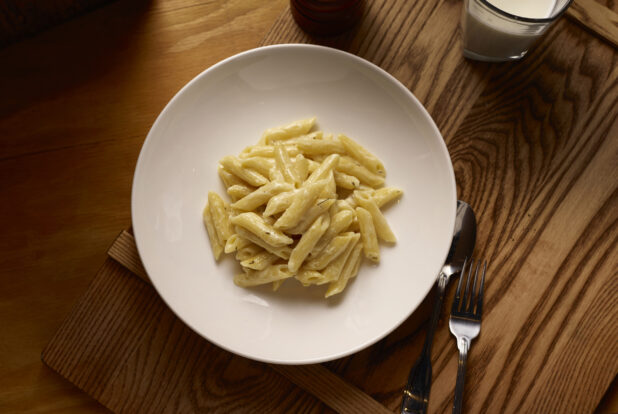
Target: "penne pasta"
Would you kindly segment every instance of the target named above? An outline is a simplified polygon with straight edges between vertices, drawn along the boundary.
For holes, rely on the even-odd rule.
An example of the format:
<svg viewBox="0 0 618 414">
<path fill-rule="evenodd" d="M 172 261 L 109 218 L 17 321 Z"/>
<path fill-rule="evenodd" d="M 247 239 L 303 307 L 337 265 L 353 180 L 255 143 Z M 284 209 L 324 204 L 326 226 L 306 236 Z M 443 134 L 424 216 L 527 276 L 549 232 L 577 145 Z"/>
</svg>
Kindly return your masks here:
<svg viewBox="0 0 618 414">
<path fill-rule="evenodd" d="M 318 256 L 322 251 L 336 236 L 344 231 L 349 227 L 353 220 L 355 215 L 353 211 L 345 209 L 338 212 L 332 216 L 329 228 L 318 242 L 311 252 L 310 255 L 314 257 Z"/>
<path fill-rule="evenodd" d="M 336 170 L 349 175 L 354 176 L 360 180 L 360 182 L 368 185 L 372 187 L 380 186 L 384 184 L 384 177 L 372 172 L 358 162 L 347 156 L 341 156 L 337 166 Z"/>
<path fill-rule="evenodd" d="M 232 186 L 237 185 L 241 185 L 245 187 L 248 185 L 246 183 L 227 170 L 221 165 L 219 165 L 218 170 L 218 174 L 223 182 L 226 189 Z"/>
<path fill-rule="evenodd" d="M 257 157 L 274 158 L 275 149 L 273 145 L 258 145 L 247 148 L 247 150 L 239 154 L 239 158 L 244 159 L 253 157 Z M 296 146 L 290 145 L 286 145 L 286 147 L 290 156 L 297 156 L 300 152 Z"/>
<path fill-rule="evenodd" d="M 323 284 L 324 276 L 318 271 L 307 269 L 303 267 L 299 271 L 295 277 L 302 285 L 306 287 L 312 285 L 316 285 Z"/>
<path fill-rule="evenodd" d="M 324 138 L 324 136 L 323 131 L 315 131 L 310 133 L 286 139 L 282 142 L 286 145 L 294 146 L 299 140 L 302 141 L 309 139 L 310 140 L 320 140 Z"/>
<path fill-rule="evenodd" d="M 227 188 L 227 193 L 234 202 L 237 201 L 242 198 L 245 197 L 255 190 L 251 189 L 253 188 L 247 186 L 243 184 L 239 185 L 233 185 Z"/>
<path fill-rule="evenodd" d="M 281 173 L 285 181 L 297 187 L 299 186 L 301 181 L 299 176 L 297 176 L 297 172 L 287 151 L 285 147 L 282 144 L 278 143 L 275 146 L 275 152 L 274 154 L 275 164 L 277 168 Z"/>
<path fill-rule="evenodd" d="M 231 200 L 231 205 L 214 192 L 208 192 L 208 200 L 203 211 L 203 220 L 215 260 L 219 260 L 223 252 L 234 255 L 243 271 L 234 277 L 234 284 L 243 287 L 271 284 L 274 292 L 288 279 L 293 277 L 304 286 L 327 284 L 325 298 L 343 292 L 351 278 L 357 275 L 364 255 L 377 264 L 380 260 L 379 241 L 395 242 L 395 237 L 379 208 L 401 197 L 403 191 L 394 187 L 383 187 L 386 174 L 383 164 L 375 155 L 346 135 L 340 134 L 336 137 L 319 131 L 311 131 L 315 124 L 315 118 L 307 118 L 264 131 L 257 145 L 245 147 L 238 156 L 225 156 L 220 161 L 217 171 Z"/>
<path fill-rule="evenodd" d="M 335 214 L 343 210 L 348 210 L 353 211 L 355 207 L 350 204 L 346 199 L 338 199 L 335 204 L 335 210 L 333 214 Z"/>
<path fill-rule="evenodd" d="M 290 271 L 295 272 L 299 269 L 315 245 L 327 229 L 330 223 L 330 217 L 326 212 L 316 219 L 306 232 L 304 233 L 299 241 L 292 251 L 288 263 L 288 267 Z"/>
<path fill-rule="evenodd" d="M 392 187 L 384 187 L 373 191 L 372 197 L 379 208 L 399 198 L 403 195 L 403 191 L 400 189 Z"/>
<path fill-rule="evenodd" d="M 320 163 L 310 158 L 306 158 L 308 162 L 308 173 L 311 174 L 320 166 Z"/>
<path fill-rule="evenodd" d="M 326 179 L 328 182 L 326 186 L 320 195 L 320 198 L 329 198 L 336 199 L 337 197 L 337 187 L 334 176 L 334 172 L 330 171 L 328 176 Z"/>
<path fill-rule="evenodd" d="M 258 156 L 242 159 L 240 161 L 243 168 L 247 168 L 252 169 L 264 176 L 268 176 L 271 168 L 275 167 L 275 161 L 271 158 L 269 158 Z"/>
<path fill-rule="evenodd" d="M 358 204 L 355 199 L 353 193 L 351 194 L 343 200 L 350 208 L 355 209 L 358 205 Z"/>
<path fill-rule="evenodd" d="M 287 265 L 283 264 L 269 266 L 261 270 L 256 270 L 248 269 L 245 273 L 237 274 L 234 278 L 234 283 L 237 285 L 242 287 L 255 286 L 272 282 L 292 277 L 294 274 L 287 269 Z"/>
<path fill-rule="evenodd" d="M 357 177 L 338 171 L 334 171 L 334 178 L 337 186 L 343 188 L 352 190 L 360 188 L 360 181 Z"/>
<path fill-rule="evenodd" d="M 235 257 L 238 261 L 243 261 L 254 256 L 263 251 L 264 250 L 260 247 L 254 244 L 251 244 L 247 246 L 240 249 L 236 252 Z"/>
<path fill-rule="evenodd" d="M 279 181 L 272 181 L 264 185 L 232 204 L 232 207 L 240 210 L 249 211 L 255 210 L 258 207 L 268 202 L 273 196 L 283 192 L 287 192 L 293 190 L 293 186 L 291 184 Z"/>
<path fill-rule="evenodd" d="M 213 223 L 217 233 L 219 242 L 223 245 L 228 238 L 233 234 L 233 231 L 229 220 L 228 209 L 229 208 L 222 198 L 216 193 L 212 191 L 208 193 L 208 203 Z"/>
<path fill-rule="evenodd" d="M 292 203 L 298 190 L 294 190 L 281 193 L 275 196 L 271 197 L 267 204 L 263 214 L 266 217 L 272 216 L 276 214 L 280 213 L 286 210 Z"/>
<path fill-rule="evenodd" d="M 343 144 L 337 139 L 323 139 L 319 140 L 307 139 L 300 139 L 294 142 L 294 143 L 301 153 L 308 155 L 322 155 L 338 153 L 339 154 L 343 154 L 347 152 Z"/>
<path fill-rule="evenodd" d="M 333 171 L 337 165 L 340 157 L 338 154 L 332 154 L 323 160 L 313 171 L 309 177 L 305 182 L 304 185 L 308 185 L 328 177 L 330 171 Z"/>
<path fill-rule="evenodd" d="M 322 271 L 323 276 L 324 274 L 324 279 L 321 284 L 325 283 L 329 283 L 337 280 L 341 273 L 350 254 L 359 240 L 360 236 L 357 232 L 353 236 L 347 244 L 345 250 Z"/>
<path fill-rule="evenodd" d="M 243 167 L 239 159 L 235 157 L 231 156 L 225 156 L 220 162 L 223 167 L 229 172 L 233 174 L 237 177 L 251 185 L 258 187 L 268 183 L 268 179 L 263 176 L 257 172 L 251 169 Z"/>
<path fill-rule="evenodd" d="M 387 222 L 385 218 L 370 195 L 365 192 L 355 192 L 354 197 L 358 204 L 365 209 L 371 214 L 378 238 L 386 242 L 392 243 L 396 243 L 396 238 Z"/>
<path fill-rule="evenodd" d="M 279 257 L 267 251 L 263 251 L 256 254 L 241 261 L 240 263 L 242 267 L 255 270 L 262 270 L 269 266 L 279 259 Z"/>
<path fill-rule="evenodd" d="M 356 210 L 360 231 L 363 246 L 364 256 L 375 263 L 379 263 L 380 259 L 380 254 L 377 236 L 371 214 L 365 209 L 361 207 L 357 207 Z"/>
<path fill-rule="evenodd" d="M 226 242 L 224 250 L 225 253 L 232 253 L 237 251 L 247 246 L 251 245 L 250 241 L 239 236 L 239 235 L 235 233 L 230 236 Z"/>
<path fill-rule="evenodd" d="M 290 255 L 292 250 L 289 246 L 277 247 L 271 245 L 266 242 L 249 231 L 236 225 L 235 229 L 239 236 L 246 239 L 259 246 L 263 248 L 267 251 L 285 260 L 289 260 Z"/>
<path fill-rule="evenodd" d="M 269 172 L 269 177 L 270 181 L 286 182 L 285 178 L 280 169 L 275 165 L 276 166 L 273 166 Z"/>
<path fill-rule="evenodd" d="M 356 142 L 343 134 L 339 134 L 338 139 L 343 145 L 347 153 L 351 155 L 356 160 L 371 172 L 380 176 L 384 177 L 386 173 L 383 163 L 378 158 Z"/>
<path fill-rule="evenodd" d="M 309 160 L 300 154 L 294 158 L 293 163 L 296 175 L 300 179 L 300 183 L 304 182 L 308 176 L 309 170 Z"/>
<path fill-rule="evenodd" d="M 287 139 L 308 133 L 315 124 L 316 117 L 299 120 L 283 126 L 267 129 L 262 135 L 261 140 L 266 144 L 272 144 L 273 142 Z"/>
<path fill-rule="evenodd" d="M 320 253 L 320 254 L 312 258 L 304 264 L 304 267 L 311 270 L 321 270 L 325 268 L 344 251 L 347 245 L 352 239 L 355 233 L 349 232 L 337 236 L 332 239 Z"/>
<path fill-rule="evenodd" d="M 273 292 L 276 292 L 285 281 L 287 279 L 278 279 L 280 280 L 273 281 L 272 284 L 272 288 Z"/>
<path fill-rule="evenodd" d="M 310 207 L 302 217 L 299 223 L 295 226 L 285 231 L 290 234 L 293 235 L 303 234 L 305 232 L 318 216 L 328 211 L 334 203 L 336 201 L 333 199 L 319 199 L 314 205 Z"/>
<path fill-rule="evenodd" d="M 214 257 L 216 261 L 218 261 L 223 251 L 223 246 L 219 239 L 219 238 L 210 213 L 210 209 L 207 203 L 203 211 L 203 221 L 206 228 L 209 239 Z"/>
<path fill-rule="evenodd" d="M 342 292 L 345 288 L 349 280 L 350 279 L 355 276 L 358 271 L 361 259 L 361 254 L 362 245 L 361 243 L 357 243 L 351 252 L 345 264 L 341 273 L 336 281 L 330 283 L 326 292 L 325 297 L 326 298 Z"/>
<path fill-rule="evenodd" d="M 264 221 L 264 219 L 257 214 L 252 212 L 246 212 L 248 213 L 243 213 L 236 216 L 231 219 L 231 223 L 237 226 L 240 226 L 268 244 L 274 247 L 280 247 L 291 244 L 293 243 L 293 239 L 285 235 L 285 234 Z"/>
<path fill-rule="evenodd" d="M 327 186 L 329 180 L 325 179 L 303 187 L 298 191 L 296 192 L 292 202 L 279 219 L 275 222 L 274 227 L 280 229 L 288 229 L 297 225 L 311 206 L 315 203 L 323 189 Z"/>
</svg>

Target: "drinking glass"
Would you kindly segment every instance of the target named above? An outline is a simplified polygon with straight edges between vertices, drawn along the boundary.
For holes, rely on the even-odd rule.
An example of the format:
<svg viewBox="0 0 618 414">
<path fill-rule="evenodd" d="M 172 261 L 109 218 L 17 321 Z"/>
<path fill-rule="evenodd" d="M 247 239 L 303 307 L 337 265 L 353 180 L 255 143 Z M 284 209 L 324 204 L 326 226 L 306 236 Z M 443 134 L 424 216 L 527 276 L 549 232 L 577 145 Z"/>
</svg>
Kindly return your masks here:
<svg viewBox="0 0 618 414">
<path fill-rule="evenodd" d="M 557 0 L 549 16 L 541 18 L 522 17 L 504 11 L 485 0 L 465 0 L 462 16 L 463 46 L 463 53 L 465 57 L 477 60 L 495 62 L 517 60 L 525 56 L 533 44 L 547 29 L 568 7 L 573 0 Z"/>
</svg>

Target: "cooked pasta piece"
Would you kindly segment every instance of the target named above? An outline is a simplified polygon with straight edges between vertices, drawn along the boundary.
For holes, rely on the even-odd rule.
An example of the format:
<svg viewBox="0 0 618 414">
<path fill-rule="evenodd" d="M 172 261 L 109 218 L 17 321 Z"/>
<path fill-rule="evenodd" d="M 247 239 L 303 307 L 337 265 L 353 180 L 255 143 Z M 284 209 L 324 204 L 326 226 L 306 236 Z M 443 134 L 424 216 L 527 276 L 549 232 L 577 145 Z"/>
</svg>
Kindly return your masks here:
<svg viewBox="0 0 618 414">
<path fill-rule="evenodd" d="M 251 244 L 247 246 L 240 249 L 236 252 L 235 257 L 238 261 L 243 261 L 247 259 L 255 256 L 264 250 L 260 247 L 254 244 Z"/>
<path fill-rule="evenodd" d="M 258 253 L 241 261 L 240 263 L 242 267 L 255 270 L 262 270 L 272 264 L 279 259 L 279 257 L 269 252 L 265 251 L 262 251 Z"/>
<path fill-rule="evenodd" d="M 330 243 L 333 238 L 347 229 L 354 219 L 354 212 L 351 210 L 341 210 L 332 216 L 330 226 L 311 252 L 310 255 L 314 257 L 318 256 L 326 246 Z"/>
<path fill-rule="evenodd" d="M 274 158 L 275 149 L 273 145 L 258 145 L 249 147 L 239 154 L 239 158 L 249 158 L 258 156 L 261 157 Z M 300 152 L 297 147 L 293 146 L 286 146 L 288 150 L 289 156 L 297 156 Z"/>
<path fill-rule="evenodd" d="M 357 243 L 354 247 L 349 256 L 337 280 L 330 283 L 325 295 L 326 298 L 342 292 L 345 288 L 349 280 L 355 276 L 358 270 L 361 259 L 362 243 Z"/>
<path fill-rule="evenodd" d="M 324 179 L 303 187 L 297 192 L 296 192 L 292 202 L 279 219 L 275 222 L 274 227 L 283 230 L 291 228 L 295 226 L 300 222 L 304 215 L 315 202 L 324 188 L 328 185 L 328 180 Z"/>
<path fill-rule="evenodd" d="M 276 247 L 271 245 L 244 228 L 236 225 L 235 230 L 239 236 L 246 239 L 270 252 L 275 255 L 285 260 L 289 260 L 292 248 L 288 246 Z"/>
<path fill-rule="evenodd" d="M 210 209 L 207 203 L 203 211 L 203 221 L 206 228 L 207 232 L 210 242 L 215 260 L 218 261 L 223 251 L 223 245 L 220 240 L 213 222 L 212 217 L 210 213 Z"/>
<path fill-rule="evenodd" d="M 380 208 L 389 203 L 399 198 L 403 195 L 403 191 L 400 189 L 392 187 L 384 187 L 373 191 L 372 197 L 376 204 Z"/>
<path fill-rule="evenodd" d="M 302 140 L 298 140 L 294 143 L 303 154 L 308 155 L 323 155 L 337 153 L 341 154 L 345 153 L 345 148 L 343 144 L 337 139 L 325 139 L 319 140 L 307 139 Z"/>
<path fill-rule="evenodd" d="M 314 220 L 322 214 L 328 211 L 334 203 L 336 199 L 320 199 L 315 202 L 315 204 L 308 209 L 299 222 L 295 227 L 289 228 L 286 232 L 292 235 L 296 235 L 303 234 L 309 227 L 314 221 Z"/>
<path fill-rule="evenodd" d="M 262 135 L 261 141 L 262 141 L 266 144 L 270 144 L 275 141 L 283 140 L 305 134 L 307 134 L 315 124 L 316 117 L 299 120 L 283 126 L 267 129 Z"/>
<path fill-rule="evenodd" d="M 293 186 L 289 183 L 278 181 L 272 181 L 264 185 L 232 204 L 232 207 L 240 210 L 249 211 L 255 210 L 258 207 L 266 203 L 275 195 L 292 190 Z"/>
<path fill-rule="evenodd" d="M 319 285 L 324 280 L 324 276 L 319 271 L 307 269 L 303 267 L 299 271 L 295 278 L 302 284 L 306 287 L 312 285 Z"/>
<path fill-rule="evenodd" d="M 208 193 L 208 203 L 210 211 L 210 215 L 218 236 L 218 239 L 222 245 L 233 233 L 229 218 L 228 210 L 229 208 L 226 202 L 216 193 L 212 191 Z"/>
<path fill-rule="evenodd" d="M 242 287 L 255 286 L 264 284 L 288 278 L 289 278 L 295 275 L 289 271 L 286 264 L 270 265 L 262 270 L 256 270 L 248 269 L 245 273 L 237 274 L 234 278 L 235 284 Z"/>
<path fill-rule="evenodd" d="M 263 218 L 257 214 L 252 212 L 247 212 L 237 215 L 231 219 L 232 224 L 242 227 L 273 247 L 280 247 L 291 244 L 293 243 L 293 239 L 286 235 L 282 232 L 265 222 Z"/>
<path fill-rule="evenodd" d="M 304 264 L 304 267 L 311 270 L 321 270 L 325 268 L 344 251 L 348 244 L 353 238 L 356 233 L 348 232 L 335 237 L 330 241 L 319 255 L 312 258 Z"/>
<path fill-rule="evenodd" d="M 248 158 L 242 159 L 240 161 L 243 168 L 247 168 L 252 169 L 264 176 L 268 176 L 271 168 L 275 167 L 275 161 L 271 158 L 264 157 L 260 156 L 256 156 Z"/>
<path fill-rule="evenodd" d="M 280 143 L 276 143 L 274 156 L 275 160 L 275 164 L 277 168 L 281 173 L 285 181 L 297 187 L 299 186 L 301 181 L 299 176 L 297 175 L 297 171 L 284 145 Z"/>
<path fill-rule="evenodd" d="M 243 184 L 239 185 L 233 185 L 227 188 L 227 193 L 234 202 L 235 202 L 244 197 L 245 197 L 254 191 L 249 187 Z"/>
<path fill-rule="evenodd" d="M 391 243 L 396 243 L 396 238 L 386 220 L 384 216 L 379 209 L 375 202 L 367 192 L 355 192 L 354 197 L 360 206 L 367 210 L 371 214 L 377 235 L 382 240 Z"/>
<path fill-rule="evenodd" d="M 356 142 L 343 134 L 338 135 L 339 140 L 343 145 L 346 151 L 361 164 L 373 173 L 384 177 L 386 173 L 383 163 L 378 158 Z"/>
<path fill-rule="evenodd" d="M 226 189 L 232 186 L 237 185 L 248 186 L 245 182 L 233 174 L 225 169 L 222 165 L 219 165 L 217 171 L 226 188 Z"/>
<path fill-rule="evenodd" d="M 358 233 L 354 233 L 352 237 L 347 244 L 345 250 L 322 271 L 323 276 L 324 274 L 324 280 L 320 283 L 328 283 L 337 280 L 343 269 L 347 260 L 355 245 L 358 243 L 360 236 Z"/>
<path fill-rule="evenodd" d="M 298 190 L 283 192 L 272 197 L 270 199 L 267 204 L 263 214 L 266 217 L 272 216 L 276 214 L 280 213 L 286 210 L 292 203 Z"/>
<path fill-rule="evenodd" d="M 226 242 L 224 251 L 226 254 L 235 252 L 249 245 L 252 245 L 250 241 L 241 237 L 237 233 L 233 233 L 230 237 Z"/>
<path fill-rule="evenodd" d="M 300 183 L 304 182 L 308 176 L 309 170 L 309 160 L 302 155 L 303 154 L 299 154 L 293 159 L 293 164 L 295 171 L 296 176 L 300 179 Z"/>
<path fill-rule="evenodd" d="M 379 263 L 380 259 L 380 252 L 376 232 L 371 214 L 365 209 L 361 207 L 357 207 L 356 212 L 358 220 L 363 247 L 364 255 L 369 259 L 375 263 Z"/>
<path fill-rule="evenodd" d="M 311 173 L 311 174 L 304 184 L 305 185 L 316 182 L 320 180 L 328 177 L 329 172 L 334 170 L 338 163 L 340 156 L 337 154 L 332 154 L 323 160 Z"/>
<path fill-rule="evenodd" d="M 285 281 L 287 278 L 283 279 L 280 279 L 272 282 L 272 289 L 275 293 Z"/>
<path fill-rule="evenodd" d="M 330 223 L 330 216 L 326 213 L 324 213 L 314 221 L 307 231 L 303 235 L 292 251 L 288 263 L 288 267 L 290 271 L 295 272 L 299 269 L 317 242 L 327 229 Z"/>
<path fill-rule="evenodd" d="M 357 177 L 338 171 L 334 171 L 334 178 L 336 183 L 339 187 L 352 190 L 360 188 L 360 181 Z"/>
<path fill-rule="evenodd" d="M 384 184 L 384 177 L 372 172 L 355 160 L 347 156 L 341 156 L 338 163 L 336 170 L 349 175 L 357 177 L 360 181 L 360 182 L 368 185 L 372 187 L 380 186 Z"/>
<path fill-rule="evenodd" d="M 263 176 L 257 172 L 251 169 L 243 167 L 239 159 L 235 157 L 231 156 L 225 156 L 220 162 L 223 167 L 229 172 L 233 174 L 237 177 L 251 185 L 258 187 L 268 183 L 268 179 Z"/>
</svg>

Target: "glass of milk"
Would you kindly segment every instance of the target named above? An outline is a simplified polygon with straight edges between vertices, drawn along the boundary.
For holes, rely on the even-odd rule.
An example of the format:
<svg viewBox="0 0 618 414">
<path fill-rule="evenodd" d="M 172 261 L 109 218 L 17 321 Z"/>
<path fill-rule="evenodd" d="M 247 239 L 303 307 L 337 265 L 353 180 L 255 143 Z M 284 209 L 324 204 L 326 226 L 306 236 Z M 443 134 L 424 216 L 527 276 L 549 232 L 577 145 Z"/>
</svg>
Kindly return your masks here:
<svg viewBox="0 0 618 414">
<path fill-rule="evenodd" d="M 521 59 L 528 51 L 532 45 L 545 31 L 568 7 L 573 0 L 465 0 L 462 18 L 463 40 L 463 53 L 465 57 L 477 60 L 497 62 Z"/>
</svg>

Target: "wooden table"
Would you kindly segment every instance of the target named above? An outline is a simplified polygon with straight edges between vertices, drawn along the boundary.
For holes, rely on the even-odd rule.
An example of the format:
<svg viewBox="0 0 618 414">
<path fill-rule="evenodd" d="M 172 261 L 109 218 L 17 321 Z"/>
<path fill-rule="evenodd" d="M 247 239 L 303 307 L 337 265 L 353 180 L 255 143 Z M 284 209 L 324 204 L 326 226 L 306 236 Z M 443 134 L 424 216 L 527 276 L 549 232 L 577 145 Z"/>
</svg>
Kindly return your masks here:
<svg viewBox="0 0 618 414">
<path fill-rule="evenodd" d="M 552 28 L 534 53 L 520 63 L 491 65 L 462 60 L 455 25 L 462 5 L 452 1 L 427 2 L 375 1 L 359 31 L 321 42 L 349 50 L 383 67 L 406 84 L 430 111 L 444 135 L 455 166 L 459 197 L 474 206 L 480 221 L 477 254 L 489 258 L 494 270 L 482 332 L 470 355 L 467 406 L 474 412 L 514 411 L 533 407 L 549 413 L 563 394 L 576 401 L 561 412 L 618 412 L 615 384 L 601 401 L 618 369 L 617 335 L 613 332 L 618 304 L 616 279 L 617 193 L 617 58 L 610 41 L 616 13 L 588 1 L 575 2 L 569 15 Z M 0 344 L 0 411 L 97 412 L 104 408 L 39 362 L 39 354 L 87 287 L 119 230 L 130 226 L 129 197 L 133 168 L 146 132 L 165 103 L 191 78 L 220 59 L 265 42 L 313 42 L 293 25 L 285 1 L 241 1 L 175 2 L 121 1 L 0 51 L 0 167 L 3 225 L 0 290 L 0 324 L 5 329 Z M 327 365 L 329 370 L 388 408 L 395 409 L 407 371 L 421 345 L 424 331 L 413 319 L 379 344 L 353 357 Z M 432 412 L 447 412 L 457 363 L 454 343 L 442 320 L 434 348 L 435 380 L 431 403 Z M 546 388 L 555 393 L 538 404 L 524 396 Z M 298 388 L 293 394 L 316 410 L 325 408 Z M 267 377 L 294 382 L 303 371 L 280 372 Z M 576 348 L 578 357 L 555 351 Z"/>
</svg>

